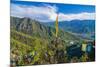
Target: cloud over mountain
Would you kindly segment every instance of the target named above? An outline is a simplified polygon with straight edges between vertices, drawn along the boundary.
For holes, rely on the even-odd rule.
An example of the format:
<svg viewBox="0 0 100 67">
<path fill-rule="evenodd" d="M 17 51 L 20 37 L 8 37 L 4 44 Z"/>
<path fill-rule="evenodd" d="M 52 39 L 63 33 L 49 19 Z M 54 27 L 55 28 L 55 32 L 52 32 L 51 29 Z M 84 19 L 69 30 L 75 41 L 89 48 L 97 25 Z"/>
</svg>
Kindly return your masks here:
<svg viewBox="0 0 100 67">
<path fill-rule="evenodd" d="M 22 17 L 28 17 L 32 19 L 35 19 L 42 22 L 48 22 L 55 21 L 57 14 L 58 12 L 59 14 L 59 21 L 64 21 L 79 20 L 94 20 L 95 18 L 95 13 L 91 12 L 90 14 L 90 12 L 86 12 L 74 13 L 70 13 L 70 14 L 66 12 L 67 13 L 59 12 L 60 7 L 59 9 L 56 5 L 53 5 L 45 4 L 41 6 L 37 6 L 33 5 L 33 6 L 26 5 L 12 4 L 11 5 L 11 16 Z"/>
</svg>

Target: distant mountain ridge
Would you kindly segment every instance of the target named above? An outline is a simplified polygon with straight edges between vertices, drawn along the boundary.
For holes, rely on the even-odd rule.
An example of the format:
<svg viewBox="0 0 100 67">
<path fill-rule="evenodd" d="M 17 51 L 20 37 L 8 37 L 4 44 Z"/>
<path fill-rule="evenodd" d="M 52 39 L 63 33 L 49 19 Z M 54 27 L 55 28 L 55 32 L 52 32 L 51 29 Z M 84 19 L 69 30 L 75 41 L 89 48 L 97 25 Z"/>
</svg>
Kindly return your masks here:
<svg viewBox="0 0 100 67">
<path fill-rule="evenodd" d="M 71 21 L 65 21 L 59 22 L 59 28 L 65 31 L 67 31 L 78 34 L 79 35 L 86 37 L 88 36 L 91 37 L 95 35 L 95 20 L 73 20 Z M 54 27 L 54 23 L 52 22 L 47 22 L 49 23 L 44 23 L 44 24 L 49 26 Z"/>
<path fill-rule="evenodd" d="M 63 29 L 61 30 L 69 31 L 77 33 L 85 33 L 90 32 L 90 33 L 95 31 L 95 20 L 73 20 L 71 21 L 65 21 L 59 22 L 59 28 Z M 47 22 L 49 23 L 44 23 L 50 26 L 54 26 L 54 23 L 52 22 Z M 76 31 L 76 29 L 77 29 L 77 30 Z"/>
</svg>

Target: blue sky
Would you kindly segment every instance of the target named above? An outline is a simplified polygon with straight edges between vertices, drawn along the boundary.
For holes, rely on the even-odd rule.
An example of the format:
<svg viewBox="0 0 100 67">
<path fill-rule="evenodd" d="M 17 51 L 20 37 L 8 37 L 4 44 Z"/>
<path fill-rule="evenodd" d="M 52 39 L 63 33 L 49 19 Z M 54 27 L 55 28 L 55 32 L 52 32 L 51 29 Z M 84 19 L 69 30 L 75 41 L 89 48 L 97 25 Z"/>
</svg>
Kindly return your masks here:
<svg viewBox="0 0 100 67">
<path fill-rule="evenodd" d="M 56 21 L 55 20 L 55 19 L 58 13 L 59 15 L 58 14 L 59 18 L 59 21 L 64 21 L 79 20 L 94 20 L 95 18 L 95 6 L 91 5 L 82 5 L 68 4 L 63 4 L 51 3 L 37 2 L 32 2 L 20 1 L 16 1 L 12 0 L 11 3 L 11 16 L 22 17 L 27 17 L 38 20 L 44 22 Z"/>
</svg>

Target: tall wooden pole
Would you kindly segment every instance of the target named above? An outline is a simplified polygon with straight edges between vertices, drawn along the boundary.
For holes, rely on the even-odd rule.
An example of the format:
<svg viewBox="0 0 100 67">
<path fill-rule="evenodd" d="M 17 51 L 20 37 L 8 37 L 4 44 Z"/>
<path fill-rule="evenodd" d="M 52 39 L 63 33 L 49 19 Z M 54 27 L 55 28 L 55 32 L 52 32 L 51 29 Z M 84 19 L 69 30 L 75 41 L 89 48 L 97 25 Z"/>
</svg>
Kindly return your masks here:
<svg viewBox="0 0 100 67">
<path fill-rule="evenodd" d="M 55 27 L 56 29 L 56 38 L 58 35 L 58 16 L 57 14 L 56 21 Z"/>
</svg>

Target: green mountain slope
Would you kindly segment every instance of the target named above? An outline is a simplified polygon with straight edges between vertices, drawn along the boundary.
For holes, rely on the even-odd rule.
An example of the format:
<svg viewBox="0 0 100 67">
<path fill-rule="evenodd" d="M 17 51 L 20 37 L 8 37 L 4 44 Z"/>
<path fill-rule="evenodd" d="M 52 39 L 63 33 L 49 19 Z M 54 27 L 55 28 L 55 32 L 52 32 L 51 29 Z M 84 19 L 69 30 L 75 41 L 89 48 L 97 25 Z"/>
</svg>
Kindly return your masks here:
<svg viewBox="0 0 100 67">
<path fill-rule="evenodd" d="M 51 27 L 49 27 L 45 25 L 44 25 L 41 23 L 37 21 L 29 19 L 30 18 L 21 18 L 11 17 L 11 29 L 16 30 L 16 31 L 21 32 L 27 34 L 31 36 L 36 36 L 45 38 L 54 37 L 55 35 L 55 29 Z M 68 39 L 75 40 L 79 39 L 79 38 L 68 32 L 65 32 L 61 30 L 59 30 L 59 34 L 57 35 L 61 38 L 64 38 L 70 40 Z"/>
<path fill-rule="evenodd" d="M 11 17 L 11 41 L 10 39 L 11 45 L 11 63 L 13 59 L 13 57 L 16 62 L 17 60 L 16 65 L 28 65 L 43 64 L 60 63 L 69 62 L 67 61 L 66 52 L 66 47 L 68 46 L 70 41 L 80 41 L 78 42 L 82 41 L 82 39 L 76 36 L 75 35 L 68 32 L 65 32 L 61 30 L 59 30 L 58 37 L 57 39 L 55 36 L 55 28 L 54 28 L 44 25 L 40 22 L 33 20 L 32 20 L 28 18 L 23 18 Z M 15 57 L 12 56 L 14 55 Z"/>
</svg>

